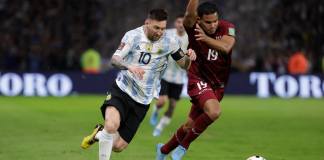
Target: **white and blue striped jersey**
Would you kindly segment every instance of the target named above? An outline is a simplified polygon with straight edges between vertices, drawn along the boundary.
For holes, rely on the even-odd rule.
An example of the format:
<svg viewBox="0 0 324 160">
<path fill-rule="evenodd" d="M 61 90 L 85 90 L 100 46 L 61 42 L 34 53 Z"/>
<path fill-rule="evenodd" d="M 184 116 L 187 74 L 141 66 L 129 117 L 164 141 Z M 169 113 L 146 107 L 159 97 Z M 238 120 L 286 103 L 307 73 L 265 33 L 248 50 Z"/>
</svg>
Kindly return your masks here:
<svg viewBox="0 0 324 160">
<path fill-rule="evenodd" d="M 187 72 L 179 66 L 176 63 L 172 58 L 169 58 L 168 62 L 168 66 L 165 72 L 161 78 L 168 82 L 178 84 L 184 84 L 184 81 L 187 80 Z M 175 37 L 179 42 L 182 50 L 185 52 L 187 51 L 188 43 L 189 43 L 187 34 L 185 33 L 184 35 L 180 36 L 177 34 L 177 30 L 175 29 L 170 29 L 166 30 L 166 35 L 171 37 Z"/>
<path fill-rule="evenodd" d="M 120 89 L 126 93 L 134 100 L 139 103 L 144 104 L 150 104 L 153 98 L 158 98 L 159 92 L 161 87 L 160 82 L 163 74 L 167 66 L 169 55 L 174 53 L 178 51 L 180 47 L 179 41 L 173 36 L 169 36 L 165 34 L 157 41 L 151 42 L 147 37 L 144 32 L 144 25 L 133 30 L 127 32 L 122 39 L 121 43 L 119 47 L 114 54 L 122 57 L 126 64 L 142 67 L 145 71 L 142 79 L 137 78 L 137 77 L 127 70 L 121 70 L 116 78 L 116 82 Z"/>
</svg>

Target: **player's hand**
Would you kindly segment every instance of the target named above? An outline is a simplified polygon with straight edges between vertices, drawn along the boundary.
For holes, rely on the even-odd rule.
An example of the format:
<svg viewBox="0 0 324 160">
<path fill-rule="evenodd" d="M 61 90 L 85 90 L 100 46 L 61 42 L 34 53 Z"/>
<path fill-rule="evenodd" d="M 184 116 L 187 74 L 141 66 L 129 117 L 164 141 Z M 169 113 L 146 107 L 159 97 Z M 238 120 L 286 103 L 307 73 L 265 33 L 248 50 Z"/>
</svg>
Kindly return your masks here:
<svg viewBox="0 0 324 160">
<path fill-rule="evenodd" d="M 192 49 L 188 49 L 187 53 L 186 54 L 189 58 L 191 61 L 195 61 L 196 59 L 196 54 L 194 50 Z"/>
<path fill-rule="evenodd" d="M 195 32 L 196 30 L 197 34 L 195 34 L 195 37 L 197 41 L 205 41 L 209 38 L 205 33 L 203 29 L 197 24 L 196 25 Z"/>
<path fill-rule="evenodd" d="M 141 80 L 143 79 L 143 76 L 145 73 L 144 69 L 140 67 L 136 66 L 130 66 L 129 65 L 128 70 L 132 73 L 138 78 Z"/>
</svg>

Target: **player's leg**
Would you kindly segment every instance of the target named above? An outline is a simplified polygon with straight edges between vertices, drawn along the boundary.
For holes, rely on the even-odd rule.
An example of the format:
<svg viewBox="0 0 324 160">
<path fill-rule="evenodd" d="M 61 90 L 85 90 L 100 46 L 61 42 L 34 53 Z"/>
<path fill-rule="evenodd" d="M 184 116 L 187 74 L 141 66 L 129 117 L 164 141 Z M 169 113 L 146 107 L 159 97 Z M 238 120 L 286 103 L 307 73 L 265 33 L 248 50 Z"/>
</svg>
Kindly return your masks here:
<svg viewBox="0 0 324 160">
<path fill-rule="evenodd" d="M 204 113 L 203 113 L 194 121 L 193 126 L 186 136 L 181 142 L 181 144 L 184 148 L 188 149 L 191 142 L 195 139 L 211 124 L 219 117 L 221 112 L 220 105 L 217 99 L 210 99 L 206 101 L 203 108 L 204 109 Z"/>
<path fill-rule="evenodd" d="M 179 128 L 178 129 L 171 139 L 161 148 L 162 153 L 168 154 L 178 146 L 184 138 L 188 132 L 192 127 L 195 119 L 205 112 L 201 108 L 196 105 L 192 104 L 191 108 L 187 121 Z"/>
<path fill-rule="evenodd" d="M 193 141 L 205 131 L 205 129 L 217 119 L 218 119 L 221 113 L 220 103 L 219 102 L 217 93 L 211 92 L 212 91 L 208 91 L 203 94 L 196 97 L 194 101 L 203 109 L 203 113 L 202 113 L 194 120 L 192 128 L 188 131 L 186 135 L 183 139 L 180 144 L 172 155 L 173 160 L 180 160 L 188 149 L 192 141 Z M 222 98 L 222 93 L 221 96 Z"/>
<path fill-rule="evenodd" d="M 221 113 L 221 109 L 220 102 L 222 99 L 224 94 L 224 90 L 223 88 L 219 88 L 212 92 L 207 92 L 201 96 L 197 98 L 197 104 L 198 102 L 200 106 L 203 106 L 203 110 L 204 112 L 195 119 L 192 129 L 191 129 L 181 143 L 181 144 L 184 148 L 188 149 L 191 142 L 195 139 L 203 132 L 204 132 L 207 127 L 220 117 Z"/>
<path fill-rule="evenodd" d="M 156 126 L 153 132 L 153 136 L 160 136 L 160 135 L 165 127 L 170 124 L 172 115 L 173 115 L 174 109 L 176 106 L 176 100 L 172 98 L 170 98 L 169 103 L 168 109 L 167 110 L 164 115 L 163 115 L 159 121 L 159 122 Z"/>
<path fill-rule="evenodd" d="M 116 152 L 120 152 L 127 148 L 128 145 L 131 141 L 135 135 L 147 112 L 149 108 L 149 105 L 139 104 L 129 97 L 125 100 L 125 105 L 127 105 L 128 111 L 127 109 L 127 114 L 124 115 L 123 122 L 118 129 L 118 135 L 115 136 L 115 141 L 113 145 L 113 151 Z"/>
<path fill-rule="evenodd" d="M 155 104 L 154 103 L 153 109 L 150 120 L 150 123 L 152 126 L 156 126 L 158 122 L 158 116 L 161 109 L 163 107 L 166 102 L 168 98 L 166 95 L 160 95 L 158 99 Z"/>
<path fill-rule="evenodd" d="M 111 149 L 115 152 L 120 152 L 127 148 L 128 144 L 128 142 L 123 139 L 119 134 L 118 131 L 114 138 L 113 149 Z"/>
<path fill-rule="evenodd" d="M 109 94 L 100 109 L 103 117 L 105 121 L 105 126 L 99 125 L 97 125 L 93 132 L 88 136 L 86 136 L 83 140 L 81 144 L 81 147 L 85 149 L 90 147 L 93 144 L 101 139 L 105 140 L 106 141 L 108 139 L 112 139 L 112 137 L 116 132 L 117 129 L 112 129 L 114 128 L 110 126 L 115 126 L 113 127 L 117 128 L 119 127 L 120 119 L 120 111 L 121 111 L 125 110 L 122 108 L 123 104 L 121 100 L 115 95 L 119 95 L 122 94 L 120 90 L 116 87 L 113 87 L 112 90 L 115 96 L 113 96 Z M 116 109 L 119 108 L 119 110 Z"/>
<path fill-rule="evenodd" d="M 118 132 L 118 127 L 119 129 L 121 119 L 119 111 L 113 106 L 108 106 L 105 111 L 105 120 L 104 129 L 96 135 L 96 139 L 97 137 L 99 141 L 99 160 L 109 160 L 113 146 L 114 140 L 114 138 Z"/>
<path fill-rule="evenodd" d="M 159 136 L 162 132 L 163 130 L 171 121 L 172 116 L 174 112 L 174 110 L 176 106 L 177 101 L 181 98 L 180 97 L 182 90 L 183 86 L 184 85 L 180 84 L 169 83 L 169 88 L 172 88 L 172 90 L 170 89 L 167 94 L 168 94 L 169 100 L 169 105 L 167 110 L 160 120 L 158 124 L 155 128 L 153 132 L 153 136 Z"/>
<path fill-rule="evenodd" d="M 168 99 L 167 94 L 169 86 L 168 88 L 168 82 L 166 82 L 166 81 L 162 79 L 161 82 L 161 89 L 159 95 L 159 97 L 156 103 L 154 104 L 153 109 L 150 120 L 150 123 L 152 126 L 156 126 L 158 122 L 158 116 L 159 112 L 164 105 Z"/>
<path fill-rule="evenodd" d="M 187 133 L 187 132 L 191 127 L 193 123 L 193 120 L 191 118 L 187 118 L 189 119 L 183 124 L 179 127 L 172 137 L 166 144 L 161 147 L 161 152 L 164 154 L 168 154 L 174 149 L 178 146 L 183 139 Z"/>
<path fill-rule="evenodd" d="M 205 108 L 204 113 L 203 113 L 193 121 L 192 128 L 189 129 L 189 130 L 183 139 L 174 151 L 171 156 L 172 158 L 172 160 L 181 160 L 182 158 L 185 154 L 188 149 L 191 142 L 195 140 L 198 136 L 200 136 L 203 131 L 219 117 L 220 113 L 220 109 L 218 101 L 215 102 L 214 100 L 208 100 L 205 105 L 204 110 Z M 217 108 L 219 109 L 214 109 L 212 108 Z M 219 107 L 214 107 L 217 106 Z"/>
</svg>

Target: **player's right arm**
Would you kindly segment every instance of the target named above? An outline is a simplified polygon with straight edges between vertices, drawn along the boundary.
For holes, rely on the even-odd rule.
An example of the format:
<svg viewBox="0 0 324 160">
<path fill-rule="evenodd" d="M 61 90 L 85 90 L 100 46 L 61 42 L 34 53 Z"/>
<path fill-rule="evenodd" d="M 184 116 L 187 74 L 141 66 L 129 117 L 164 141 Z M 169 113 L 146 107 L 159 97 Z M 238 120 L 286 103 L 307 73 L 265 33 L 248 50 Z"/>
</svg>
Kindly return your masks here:
<svg viewBox="0 0 324 160">
<path fill-rule="evenodd" d="M 190 0 L 188 3 L 186 10 L 186 12 L 184 18 L 183 24 L 186 28 L 190 28 L 194 27 L 195 22 L 196 24 L 197 16 L 197 9 L 199 4 L 199 0 Z"/>
<path fill-rule="evenodd" d="M 124 61 L 124 57 L 128 55 L 132 47 L 132 36 L 126 33 L 121 42 L 118 48 L 114 54 L 113 55 L 111 61 L 112 65 L 117 68 L 123 70 L 128 70 L 140 79 L 142 79 L 145 72 L 144 69 L 134 65 L 128 64 Z"/>
<path fill-rule="evenodd" d="M 126 64 L 126 63 L 123 59 L 123 58 L 118 55 L 113 55 L 111 61 L 113 66 L 119 69 L 124 70 L 128 70 L 140 79 L 142 79 L 145 72 L 144 69 L 141 68 L 133 65 L 130 65 Z"/>
</svg>

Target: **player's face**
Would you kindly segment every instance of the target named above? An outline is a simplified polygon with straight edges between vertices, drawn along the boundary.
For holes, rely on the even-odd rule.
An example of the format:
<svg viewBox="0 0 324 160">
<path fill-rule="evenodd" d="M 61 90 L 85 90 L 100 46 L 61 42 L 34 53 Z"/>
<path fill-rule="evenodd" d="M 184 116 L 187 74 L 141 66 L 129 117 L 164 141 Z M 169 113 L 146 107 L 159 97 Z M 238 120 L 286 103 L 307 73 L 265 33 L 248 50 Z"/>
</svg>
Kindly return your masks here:
<svg viewBox="0 0 324 160">
<path fill-rule="evenodd" d="M 174 23 L 174 25 L 177 31 L 180 32 L 180 33 L 185 31 L 183 24 L 183 19 L 184 18 L 180 17 L 176 19 Z"/>
<path fill-rule="evenodd" d="M 198 22 L 199 24 L 202 28 L 207 34 L 214 34 L 216 32 L 218 25 L 219 20 L 218 18 L 218 14 L 216 13 L 212 14 L 204 15 L 198 19 Z"/>
<path fill-rule="evenodd" d="M 146 34 L 149 40 L 150 39 L 151 41 L 155 41 L 159 40 L 164 33 L 165 29 L 166 29 L 167 21 L 148 20 L 146 22 Z"/>
</svg>

